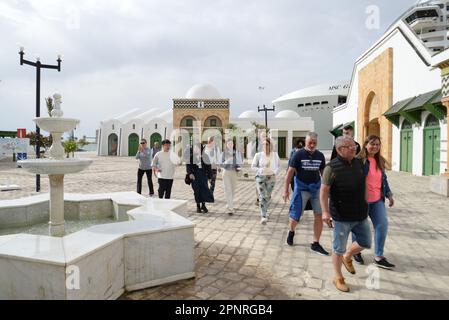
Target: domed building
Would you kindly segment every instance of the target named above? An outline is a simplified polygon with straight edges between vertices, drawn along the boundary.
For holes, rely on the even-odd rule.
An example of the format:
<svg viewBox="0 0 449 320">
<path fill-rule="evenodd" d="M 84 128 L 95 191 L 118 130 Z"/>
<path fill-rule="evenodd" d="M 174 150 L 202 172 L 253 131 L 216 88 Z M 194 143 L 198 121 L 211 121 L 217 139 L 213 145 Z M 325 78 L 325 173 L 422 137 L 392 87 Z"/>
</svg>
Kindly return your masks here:
<svg viewBox="0 0 449 320">
<path fill-rule="evenodd" d="M 152 147 L 156 141 L 160 142 L 164 139 L 172 139 L 173 129 L 184 129 L 192 135 L 195 127 L 199 129 L 205 138 L 209 129 L 211 135 L 218 130 L 223 133 L 223 128 L 229 123 L 229 99 L 223 99 L 216 88 L 207 84 L 197 84 L 189 89 L 184 98 L 173 99 L 173 107 L 169 109 L 152 108 L 145 111 L 137 108 L 107 119 L 101 122 L 97 134 L 98 139 L 97 154 L 104 156 L 136 156 L 140 139 L 145 138 Z"/>
<path fill-rule="evenodd" d="M 197 84 L 190 88 L 187 92 L 184 98 L 173 99 L 173 129 L 183 129 L 193 134 L 193 128 L 198 128 L 201 132 L 202 135 L 209 129 L 221 130 L 226 127 L 229 122 L 229 111 L 230 103 L 229 99 L 222 98 L 220 92 L 213 86 L 206 84 Z"/>
</svg>

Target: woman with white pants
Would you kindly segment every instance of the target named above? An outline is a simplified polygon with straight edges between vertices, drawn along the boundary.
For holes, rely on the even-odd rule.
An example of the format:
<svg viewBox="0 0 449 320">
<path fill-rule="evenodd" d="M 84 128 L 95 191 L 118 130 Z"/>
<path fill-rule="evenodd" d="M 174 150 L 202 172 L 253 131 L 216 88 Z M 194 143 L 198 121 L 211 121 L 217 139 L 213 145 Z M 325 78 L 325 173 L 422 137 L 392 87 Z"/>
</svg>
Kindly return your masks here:
<svg viewBox="0 0 449 320">
<path fill-rule="evenodd" d="M 224 192 L 226 197 L 227 203 L 227 213 L 232 216 L 235 213 L 233 199 L 234 201 L 235 192 L 237 184 L 238 176 L 241 169 L 242 158 L 239 151 L 235 150 L 234 143 L 232 139 L 228 139 L 226 144 L 226 148 L 222 154 L 222 162 L 221 166 L 223 169 L 222 173 L 222 177 L 224 188 Z"/>
</svg>

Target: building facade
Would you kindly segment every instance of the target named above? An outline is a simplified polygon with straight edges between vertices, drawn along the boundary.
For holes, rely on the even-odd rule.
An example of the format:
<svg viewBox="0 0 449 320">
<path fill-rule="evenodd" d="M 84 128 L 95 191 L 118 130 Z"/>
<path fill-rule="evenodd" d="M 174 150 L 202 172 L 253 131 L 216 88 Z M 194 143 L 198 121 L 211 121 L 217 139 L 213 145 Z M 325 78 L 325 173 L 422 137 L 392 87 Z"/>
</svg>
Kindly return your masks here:
<svg viewBox="0 0 449 320">
<path fill-rule="evenodd" d="M 201 141 L 207 141 L 208 132 L 222 131 L 229 123 L 230 107 L 230 100 L 222 98 L 218 90 L 212 86 L 204 84 L 194 86 L 189 90 L 184 98 L 173 99 L 173 107 L 172 111 L 173 119 L 172 121 L 174 129 L 183 130 L 193 135 L 195 130 L 201 136 Z"/>
<path fill-rule="evenodd" d="M 163 110 L 154 108 L 144 112 L 139 109 L 133 109 L 116 117 L 111 118 L 101 122 L 98 132 L 97 154 L 103 156 L 135 156 L 139 145 L 140 139 L 145 138 L 151 147 L 157 141 L 161 142 L 165 138 L 170 137 L 172 132 L 171 117 L 171 110 Z"/>
<path fill-rule="evenodd" d="M 391 165 L 393 170 L 409 172 L 416 175 L 438 175 L 447 169 L 447 118 L 441 102 L 441 83 L 440 70 L 432 67 L 432 53 L 404 20 L 397 20 L 377 42 L 357 59 L 354 66 L 347 103 L 335 109 L 333 116 L 334 127 L 353 120 L 356 130 L 356 138 L 361 144 L 369 134 L 379 135 L 382 139 L 382 154 Z"/>
<path fill-rule="evenodd" d="M 270 129 L 269 135 L 275 143 L 273 147 L 281 159 L 287 159 L 289 156 L 293 147 L 297 141 L 301 141 L 304 144 L 307 133 L 315 130 L 315 123 L 311 117 L 300 117 L 299 114 L 291 110 L 284 110 L 279 112 L 272 118 L 268 118 L 268 126 Z M 264 124 L 264 119 L 255 111 L 246 111 L 237 118 L 231 119 L 231 122 L 236 125 L 242 132 L 246 133 L 244 147 L 246 157 L 250 159 L 255 150 L 251 150 L 251 142 L 255 143 L 255 138 L 256 136 L 253 124 L 254 122 L 261 125 Z"/>
</svg>

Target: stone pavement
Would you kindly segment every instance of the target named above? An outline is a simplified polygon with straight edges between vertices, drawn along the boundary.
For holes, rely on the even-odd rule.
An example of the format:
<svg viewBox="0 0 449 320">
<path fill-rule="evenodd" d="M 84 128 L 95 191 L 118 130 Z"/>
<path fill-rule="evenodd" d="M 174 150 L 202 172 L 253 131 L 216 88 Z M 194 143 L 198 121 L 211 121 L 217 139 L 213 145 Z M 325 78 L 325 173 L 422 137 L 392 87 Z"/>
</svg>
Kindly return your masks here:
<svg viewBox="0 0 449 320">
<path fill-rule="evenodd" d="M 208 205 L 209 214 L 197 214 L 191 188 L 183 183 L 184 167 L 177 169 L 177 178 L 174 185 L 172 198 L 189 200 L 189 218 L 196 223 L 195 234 L 196 278 L 125 294 L 122 299 L 435 299 L 449 299 L 449 199 L 428 192 L 429 177 L 414 177 L 408 174 L 392 172 L 388 174 L 396 202 L 395 207 L 388 210 L 390 224 L 385 253 L 390 261 L 398 265 L 395 271 L 382 270 L 369 265 L 362 266 L 355 264 L 357 275 L 344 274 L 352 292 L 346 294 L 337 292 L 332 283 L 333 270 L 330 257 L 320 256 L 309 251 L 309 244 L 312 239 L 313 217 L 311 212 L 306 212 L 298 228 L 294 247 L 285 245 L 288 217 L 288 205 L 281 200 L 284 169 L 278 179 L 273 195 L 269 223 L 265 226 L 260 225 L 258 209 L 255 205 L 255 184 L 252 178 L 240 180 L 238 184 L 237 213 L 230 217 L 225 212 L 225 202 L 221 179 L 216 184 L 216 203 Z M 79 174 L 65 176 L 65 192 L 94 193 L 135 190 L 137 162 L 132 158 L 98 157 L 92 153 L 81 153 L 76 156 L 93 158 L 94 162 L 88 170 Z M 0 199 L 18 198 L 34 194 L 34 175 L 27 173 L 13 164 L 1 161 L 0 166 L 0 184 L 5 184 L 7 180 L 22 187 L 21 191 L 1 192 Z M 325 226 L 321 242 L 326 249 L 331 250 L 331 231 Z M 42 176 L 42 192 L 48 192 L 48 177 Z M 365 261 L 370 262 L 373 257 L 372 250 L 364 252 Z M 371 281 L 379 277 L 378 288 Z M 144 182 L 143 192 L 149 192 Z"/>
</svg>

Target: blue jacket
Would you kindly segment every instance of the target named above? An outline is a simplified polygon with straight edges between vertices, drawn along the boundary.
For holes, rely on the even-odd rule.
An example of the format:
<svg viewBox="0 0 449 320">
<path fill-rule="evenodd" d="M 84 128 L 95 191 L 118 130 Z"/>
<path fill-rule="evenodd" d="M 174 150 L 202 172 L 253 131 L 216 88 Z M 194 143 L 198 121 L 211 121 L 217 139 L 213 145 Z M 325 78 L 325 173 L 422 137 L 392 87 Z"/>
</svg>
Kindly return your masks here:
<svg viewBox="0 0 449 320">
<path fill-rule="evenodd" d="M 390 188 L 387 178 L 387 176 L 384 170 L 382 170 L 382 184 L 381 191 L 382 199 L 384 202 L 386 197 L 388 198 L 392 196 L 393 196 L 393 194 Z M 370 166 L 370 163 L 368 159 L 365 159 L 364 162 L 364 172 L 366 176 L 368 175 Z"/>
</svg>

